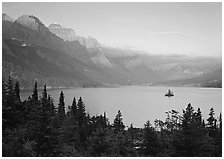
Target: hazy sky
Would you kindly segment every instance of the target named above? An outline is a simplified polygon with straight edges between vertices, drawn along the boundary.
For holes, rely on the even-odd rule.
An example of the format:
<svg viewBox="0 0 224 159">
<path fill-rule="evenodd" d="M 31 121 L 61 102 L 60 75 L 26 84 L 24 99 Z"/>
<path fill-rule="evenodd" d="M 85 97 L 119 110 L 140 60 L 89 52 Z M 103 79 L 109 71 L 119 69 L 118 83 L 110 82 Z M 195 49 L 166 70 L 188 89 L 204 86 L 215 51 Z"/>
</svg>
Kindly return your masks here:
<svg viewBox="0 0 224 159">
<path fill-rule="evenodd" d="M 217 56 L 221 56 L 222 46 L 222 7 L 221 3 L 213 3 L 209 2 L 205 3 L 176 3 L 172 2 L 168 3 L 117 3 L 54 3 L 33 3 L 11 3 L 2 3 L 3 11 L 13 18 L 15 19 L 21 15 L 26 14 L 31 14 L 39 18 L 47 26 L 52 23 L 58 23 L 63 26 L 73 28 L 78 35 L 86 36 L 90 35 L 94 37 L 100 42 L 107 45 L 120 47 L 141 49 L 151 53 L 174 54 L 200 55 Z"/>
</svg>

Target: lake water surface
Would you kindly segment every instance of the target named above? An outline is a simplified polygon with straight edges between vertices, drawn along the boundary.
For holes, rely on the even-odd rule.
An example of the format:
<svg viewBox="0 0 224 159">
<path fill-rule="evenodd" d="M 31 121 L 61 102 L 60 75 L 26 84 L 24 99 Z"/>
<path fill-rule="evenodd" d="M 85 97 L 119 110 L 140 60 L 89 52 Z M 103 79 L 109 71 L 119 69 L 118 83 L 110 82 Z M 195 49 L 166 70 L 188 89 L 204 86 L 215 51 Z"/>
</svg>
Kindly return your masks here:
<svg viewBox="0 0 224 159">
<path fill-rule="evenodd" d="M 74 96 L 77 100 L 82 97 L 86 107 L 87 112 L 91 115 L 96 115 L 103 114 L 105 110 L 110 122 L 112 122 L 119 109 L 123 116 L 123 120 L 126 126 L 129 126 L 132 122 L 135 127 L 143 127 L 144 123 L 149 120 L 153 123 L 155 119 L 165 120 L 166 116 L 165 112 L 173 109 L 178 111 L 178 112 L 182 113 L 182 109 L 186 108 L 188 103 L 191 103 L 195 110 L 200 106 L 204 119 L 207 119 L 210 108 L 213 107 L 215 111 L 217 117 L 222 110 L 222 89 L 216 88 L 205 88 L 183 87 L 154 87 L 132 86 L 127 87 L 109 88 L 84 88 L 64 89 L 52 90 L 48 92 L 54 100 L 55 107 L 57 106 L 60 92 L 62 90 L 64 93 L 66 106 L 71 105 Z M 170 98 L 164 96 L 168 89 L 170 89 L 174 92 L 175 96 Z M 24 92 L 20 94 L 22 101 L 32 94 L 29 92 Z M 39 90 L 39 96 L 41 93 Z"/>
</svg>

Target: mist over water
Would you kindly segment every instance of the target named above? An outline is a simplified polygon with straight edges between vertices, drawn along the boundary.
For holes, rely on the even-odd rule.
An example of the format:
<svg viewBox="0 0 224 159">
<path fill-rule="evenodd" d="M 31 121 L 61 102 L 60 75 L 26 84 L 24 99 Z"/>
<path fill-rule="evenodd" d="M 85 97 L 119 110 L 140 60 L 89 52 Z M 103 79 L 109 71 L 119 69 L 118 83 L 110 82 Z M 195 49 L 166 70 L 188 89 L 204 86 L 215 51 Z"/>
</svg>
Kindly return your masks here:
<svg viewBox="0 0 224 159">
<path fill-rule="evenodd" d="M 65 98 L 66 107 L 72 103 L 73 97 L 76 97 L 76 101 L 81 97 L 82 97 L 86 107 L 86 111 L 92 115 L 99 115 L 104 113 L 105 110 L 110 122 L 112 123 L 118 110 L 121 110 L 123 117 L 124 124 L 129 127 L 132 122 L 135 127 L 143 127 L 144 123 L 149 119 L 152 124 L 156 118 L 157 119 L 165 120 L 166 116 L 165 112 L 173 109 L 176 110 L 182 114 L 182 110 L 186 108 L 188 103 L 191 103 L 195 110 L 200 107 L 204 119 L 207 119 L 210 108 L 213 107 L 215 111 L 216 118 L 222 110 L 222 96 L 221 89 L 217 88 L 206 88 L 184 87 L 151 87 L 131 86 L 126 87 L 110 88 L 83 88 L 67 89 L 61 90 L 64 92 Z M 59 90 L 52 90 L 48 92 L 54 100 L 54 104 L 57 108 L 59 96 L 61 89 Z M 171 89 L 174 93 L 175 96 L 170 98 L 164 96 L 168 89 Z M 31 92 L 21 93 L 21 99 L 23 100 L 32 94 Z M 39 95 L 41 95 L 41 91 L 39 91 Z"/>
</svg>

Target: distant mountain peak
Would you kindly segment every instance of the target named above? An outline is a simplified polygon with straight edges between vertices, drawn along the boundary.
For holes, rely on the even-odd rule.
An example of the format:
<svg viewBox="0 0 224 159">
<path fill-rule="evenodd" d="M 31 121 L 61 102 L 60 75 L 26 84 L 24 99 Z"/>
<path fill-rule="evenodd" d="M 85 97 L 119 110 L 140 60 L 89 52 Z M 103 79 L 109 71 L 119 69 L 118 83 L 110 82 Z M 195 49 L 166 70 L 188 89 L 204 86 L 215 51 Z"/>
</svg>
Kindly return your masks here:
<svg viewBox="0 0 224 159">
<path fill-rule="evenodd" d="M 49 25 L 48 28 L 61 28 L 63 27 L 59 24 L 57 23 L 53 23 Z"/>
<path fill-rule="evenodd" d="M 13 22 L 16 21 L 14 19 L 9 16 L 5 13 L 2 13 L 2 20 Z"/>
<path fill-rule="evenodd" d="M 20 23 L 20 24 L 29 28 L 33 30 L 38 30 L 36 31 L 43 30 L 45 28 L 46 28 L 44 24 L 36 17 L 32 15 L 24 15 L 20 16 L 19 18 L 17 18 L 16 22 Z"/>
<path fill-rule="evenodd" d="M 64 40 L 65 41 L 79 41 L 81 45 L 83 45 L 88 49 L 94 49 L 98 48 L 97 49 L 101 46 L 100 44 L 94 37 L 90 36 L 86 37 L 78 36 L 76 35 L 74 29 L 70 28 L 63 27 L 59 24 L 57 23 L 53 23 L 49 25 L 48 28 L 52 33 L 58 36 Z"/>
<path fill-rule="evenodd" d="M 49 25 L 48 28 L 50 31 L 51 32 L 61 38 L 65 41 L 72 41 L 76 40 L 75 37 L 75 33 L 74 29 L 62 27 L 60 24 L 56 23 L 53 23 Z"/>
</svg>

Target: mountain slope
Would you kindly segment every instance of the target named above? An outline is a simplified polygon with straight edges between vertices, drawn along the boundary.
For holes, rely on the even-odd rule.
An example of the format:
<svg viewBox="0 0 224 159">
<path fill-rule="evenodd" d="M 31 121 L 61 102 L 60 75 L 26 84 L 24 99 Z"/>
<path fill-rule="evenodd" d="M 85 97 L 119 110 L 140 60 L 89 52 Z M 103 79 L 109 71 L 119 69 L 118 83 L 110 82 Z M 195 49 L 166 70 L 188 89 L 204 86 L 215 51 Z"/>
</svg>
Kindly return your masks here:
<svg viewBox="0 0 224 159">
<path fill-rule="evenodd" d="M 26 76 L 29 77 L 29 73 L 30 74 L 34 75 L 33 79 L 38 78 L 42 80 L 46 79 L 47 83 L 48 82 L 55 79 L 59 79 L 60 83 L 67 84 L 73 82 L 72 84 L 76 85 L 80 85 L 84 81 L 87 83 L 98 83 L 93 80 L 83 73 L 85 68 L 91 69 L 86 65 L 78 60 L 67 55 L 65 52 L 69 50 L 64 43 L 64 41 L 55 35 L 50 32 L 40 21 L 35 18 L 27 16 L 22 16 L 13 23 L 8 21 L 3 20 L 3 68 L 6 75 L 13 72 L 17 74 L 16 76 L 22 80 L 27 81 Z M 22 69 L 26 75 L 21 75 L 19 73 Z M 51 83 L 57 83 L 56 81 Z"/>
<path fill-rule="evenodd" d="M 156 81 L 161 80 L 160 77 L 149 68 L 147 68 L 141 60 L 137 56 L 133 56 L 122 58 L 118 58 L 108 57 L 104 55 L 108 53 L 108 49 L 100 45 L 97 40 L 91 37 L 86 38 L 75 35 L 74 30 L 72 30 L 72 34 L 69 36 L 70 28 L 61 27 L 59 24 L 55 25 L 52 24 L 48 27 L 51 32 L 55 34 L 61 38 L 66 42 L 67 46 L 75 50 L 77 49 L 80 43 L 86 48 L 86 52 L 81 52 L 80 50 L 75 54 L 71 52 L 70 56 L 74 57 L 78 59 L 86 64 L 99 71 L 101 76 L 97 76 L 91 75 L 95 80 L 100 81 L 104 83 L 123 84 L 139 84 L 152 82 Z M 111 49 L 112 54 L 115 54 L 117 50 L 115 49 Z M 140 62 L 134 65 L 132 64 L 140 60 Z M 67 37 L 73 37 L 69 41 Z M 119 48 L 118 51 L 122 51 Z"/>
<path fill-rule="evenodd" d="M 140 59 L 138 55 L 134 56 L 130 56 L 114 58 L 110 58 L 111 63 L 116 64 L 114 65 L 119 66 L 120 70 L 122 70 L 128 73 L 129 77 L 129 83 L 135 84 L 138 80 L 139 81 L 142 83 L 149 83 L 157 81 L 162 80 L 161 76 L 160 76 L 153 71 L 149 68 L 145 66 L 144 62 Z"/>
<path fill-rule="evenodd" d="M 215 87 L 222 88 L 222 66 L 220 65 L 216 65 L 213 69 L 206 73 L 200 76 L 191 78 L 175 80 L 170 80 L 170 81 L 155 83 L 158 85 L 178 86 L 188 86 L 205 87 Z"/>
<path fill-rule="evenodd" d="M 2 43 L 3 47 L 3 75 L 5 79 L 10 74 L 22 81 L 22 86 L 27 87 L 31 86 L 34 80 L 37 79 L 40 84 L 46 83 L 52 86 L 57 86 L 84 85 L 82 84 L 93 86 L 99 85 L 100 83 L 113 84 L 127 84 L 128 80 L 125 73 L 117 71 L 115 68 L 107 67 L 110 63 L 107 58 L 104 57 L 102 53 L 98 52 L 98 49 L 93 49 L 88 51 L 86 47 L 81 45 L 78 41 L 66 42 L 62 39 L 49 31 L 40 20 L 33 16 L 24 15 L 18 18 L 15 22 L 11 22 L 3 20 L 3 39 Z"/>
<path fill-rule="evenodd" d="M 214 58 L 191 58 L 183 56 L 162 56 L 150 55 L 139 51 L 107 47 L 103 47 L 97 40 L 91 37 L 86 38 L 76 35 L 73 29 L 62 27 L 58 24 L 53 24 L 47 27 L 36 17 L 31 15 L 24 15 L 14 20 L 7 15 L 3 13 L 2 30 L 2 47 L 3 69 L 3 79 L 7 78 L 9 74 L 15 78 L 18 78 L 21 82 L 23 87 L 29 87 L 33 85 L 34 80 L 38 80 L 41 86 L 45 83 L 52 87 L 67 86 L 82 86 L 117 85 L 140 84 L 150 84 L 160 82 L 164 84 L 177 85 L 213 86 L 220 85 L 221 78 L 219 69 L 215 69 L 215 65 L 220 66 L 221 61 Z"/>
</svg>

